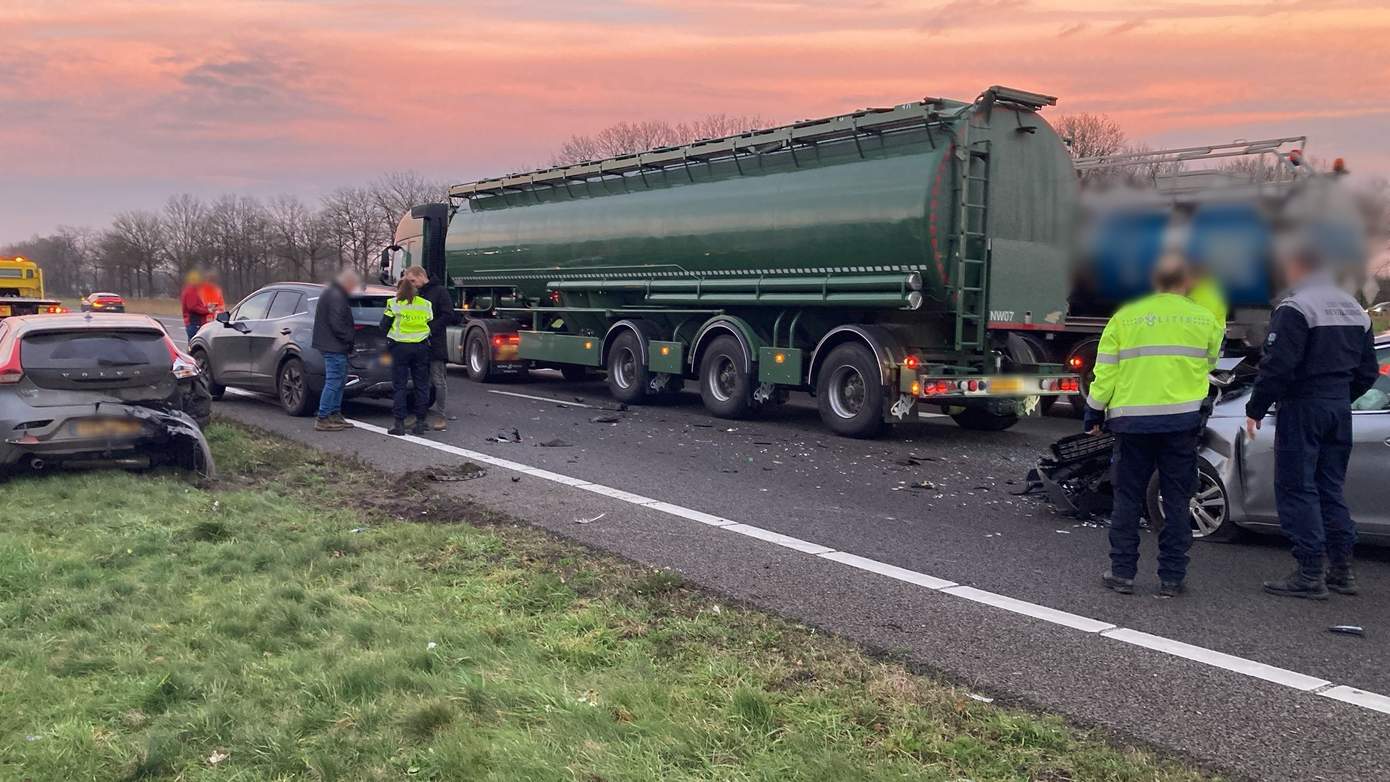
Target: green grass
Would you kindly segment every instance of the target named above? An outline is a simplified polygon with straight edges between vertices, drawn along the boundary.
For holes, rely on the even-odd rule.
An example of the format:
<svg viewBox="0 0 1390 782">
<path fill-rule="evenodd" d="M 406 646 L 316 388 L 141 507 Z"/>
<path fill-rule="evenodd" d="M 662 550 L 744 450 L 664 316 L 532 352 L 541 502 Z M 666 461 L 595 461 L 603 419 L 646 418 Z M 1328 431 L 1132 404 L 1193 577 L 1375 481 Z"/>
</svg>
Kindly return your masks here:
<svg viewBox="0 0 1390 782">
<path fill-rule="evenodd" d="M 218 423 L 209 432 L 224 475 L 220 485 L 197 488 L 176 476 L 93 473 L 21 478 L 0 488 L 0 779 L 358 780 L 397 779 L 566 781 L 673 780 L 1172 780 L 1200 778 L 1197 773 L 1044 717 L 976 702 L 957 689 L 864 655 L 850 644 L 760 613 L 739 609 L 660 573 L 565 543 L 456 500 L 440 500 L 418 481 L 389 478 L 256 432 Z"/>
</svg>

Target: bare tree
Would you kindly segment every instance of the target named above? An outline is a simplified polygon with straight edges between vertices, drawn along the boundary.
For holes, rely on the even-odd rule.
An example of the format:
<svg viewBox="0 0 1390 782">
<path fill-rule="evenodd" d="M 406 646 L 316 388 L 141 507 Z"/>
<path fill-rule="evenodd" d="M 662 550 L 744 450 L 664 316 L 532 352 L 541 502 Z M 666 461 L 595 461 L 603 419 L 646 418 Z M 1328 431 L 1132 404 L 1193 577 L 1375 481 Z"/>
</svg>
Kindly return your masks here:
<svg viewBox="0 0 1390 782">
<path fill-rule="evenodd" d="M 1054 129 L 1067 143 L 1073 159 L 1091 158 L 1113 155 L 1126 150 L 1127 137 L 1122 128 L 1111 118 L 1102 114 L 1083 113 L 1063 116 L 1053 123 Z"/>
<path fill-rule="evenodd" d="M 393 236 L 397 225 L 408 209 L 421 204 L 445 201 L 448 196 L 448 186 L 444 183 L 427 179 L 413 171 L 399 171 L 386 174 L 373 181 L 369 187 L 384 227 L 384 234 L 388 239 Z"/>
<path fill-rule="evenodd" d="M 32 238 L 0 248 L 0 256 L 22 256 L 36 261 L 43 268 L 47 295 L 78 296 L 91 292 L 97 284 L 98 259 L 98 235 L 90 229 L 61 226 L 54 234 Z"/>
<path fill-rule="evenodd" d="M 339 264 L 352 265 L 365 278 L 372 278 L 371 262 L 379 251 L 387 242 L 388 234 L 384 232 L 380 206 L 371 189 L 363 187 L 340 187 L 324 198 L 322 204 L 322 213 L 331 231 L 331 238 Z"/>
<path fill-rule="evenodd" d="M 167 252 L 175 274 L 180 277 L 189 270 L 204 263 L 207 254 L 209 213 L 206 205 L 199 199 L 186 193 L 170 198 L 166 203 L 163 216 Z"/>
<path fill-rule="evenodd" d="M 272 252 L 282 275 L 301 280 L 318 281 L 317 262 L 322 251 L 321 221 L 298 197 L 282 195 L 272 199 L 267 206 L 268 229 L 272 240 Z"/>
<path fill-rule="evenodd" d="M 118 213 L 102 242 L 104 260 L 112 262 L 123 279 L 125 286 L 134 292 L 137 297 L 157 296 L 156 274 L 166 265 L 168 239 L 164 222 L 158 214 L 138 210 Z"/>
<path fill-rule="evenodd" d="M 696 120 L 674 124 L 659 120 L 617 123 L 592 134 L 575 135 L 563 143 L 552 157 L 552 165 L 563 165 L 635 153 L 659 147 L 688 143 L 699 139 L 720 137 L 744 132 L 761 126 L 763 122 L 759 116 L 712 114 Z"/>
</svg>

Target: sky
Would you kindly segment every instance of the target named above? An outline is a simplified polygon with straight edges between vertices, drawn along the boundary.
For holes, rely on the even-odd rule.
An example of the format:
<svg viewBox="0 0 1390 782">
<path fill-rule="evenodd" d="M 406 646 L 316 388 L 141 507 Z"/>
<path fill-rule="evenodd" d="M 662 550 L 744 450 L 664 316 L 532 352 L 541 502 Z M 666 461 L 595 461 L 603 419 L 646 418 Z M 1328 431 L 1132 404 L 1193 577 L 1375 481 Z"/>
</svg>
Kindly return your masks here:
<svg viewBox="0 0 1390 782">
<path fill-rule="evenodd" d="M 1345 158 L 1353 172 L 1390 173 L 1390 0 L 836 0 L 19 0 L 0 1 L 0 243 L 55 229 L 59 224 L 100 227 L 123 209 L 158 209 L 171 194 L 294 194 L 313 200 L 340 185 L 362 183 L 385 171 L 412 170 L 438 180 L 458 182 L 544 165 L 563 139 L 623 120 L 690 119 L 709 113 L 756 114 L 777 123 L 936 96 L 966 99 L 997 83 L 1058 96 L 1055 113 L 1100 112 L 1116 118 L 1132 138 L 1157 146 L 1307 134 L 1310 155 Z"/>
</svg>

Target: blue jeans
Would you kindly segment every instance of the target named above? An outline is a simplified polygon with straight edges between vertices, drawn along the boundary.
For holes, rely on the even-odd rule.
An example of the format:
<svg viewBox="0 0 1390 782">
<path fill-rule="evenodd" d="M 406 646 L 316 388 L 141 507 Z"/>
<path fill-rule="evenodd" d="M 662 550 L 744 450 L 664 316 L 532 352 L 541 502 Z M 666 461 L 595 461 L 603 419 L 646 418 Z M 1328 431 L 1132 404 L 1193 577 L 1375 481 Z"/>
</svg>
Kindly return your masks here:
<svg viewBox="0 0 1390 782">
<path fill-rule="evenodd" d="M 185 327 L 187 339 L 191 340 L 202 327 L 198 324 L 188 323 Z"/>
<path fill-rule="evenodd" d="M 1305 569 L 1321 569 L 1324 553 L 1333 565 L 1350 562 L 1356 538 L 1355 527 L 1343 494 L 1343 485 L 1352 448 L 1352 418 L 1349 405 L 1345 400 L 1289 399 L 1280 402 L 1275 427 L 1275 496 L 1280 525 L 1292 543 L 1294 556 Z"/>
<path fill-rule="evenodd" d="M 325 383 L 320 398 L 320 403 L 317 415 L 320 419 L 341 411 L 344 387 L 347 371 L 347 353 L 323 352 L 325 371 Z"/>
<path fill-rule="evenodd" d="M 1162 582 L 1182 582 L 1186 575 L 1192 538 L 1189 502 L 1196 488 L 1197 468 L 1197 431 L 1189 430 L 1163 433 L 1117 433 L 1113 462 L 1114 503 L 1109 533 L 1111 548 L 1111 573 L 1122 578 L 1134 578 L 1137 570 L 1140 540 L 1139 525 L 1151 476 L 1157 467 L 1165 521 L 1159 534 L 1158 574 Z"/>
</svg>

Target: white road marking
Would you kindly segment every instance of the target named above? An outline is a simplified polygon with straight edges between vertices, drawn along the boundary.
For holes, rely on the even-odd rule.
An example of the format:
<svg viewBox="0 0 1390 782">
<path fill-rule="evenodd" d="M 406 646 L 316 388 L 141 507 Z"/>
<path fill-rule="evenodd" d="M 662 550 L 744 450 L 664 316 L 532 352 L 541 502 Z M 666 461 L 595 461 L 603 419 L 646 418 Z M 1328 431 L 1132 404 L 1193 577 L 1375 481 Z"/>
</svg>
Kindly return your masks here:
<svg viewBox="0 0 1390 782">
<path fill-rule="evenodd" d="M 1325 680 L 1186 643 L 1125 628 L 1117 628 L 1101 633 L 1104 637 L 1158 651 L 1300 690 L 1312 691 L 1332 684 Z"/>
<path fill-rule="evenodd" d="M 578 402 L 562 400 L 549 397 L 500 390 L 488 389 L 488 393 L 528 399 L 553 403 L 566 406 L 576 407 L 590 409 L 602 409 L 598 406 Z"/>
<path fill-rule="evenodd" d="M 1116 626 L 1112 624 L 949 581 L 776 532 L 655 499 L 483 453 L 419 437 L 409 435 L 391 438 L 469 459 L 470 460 L 584 490 L 763 541 L 952 596 L 1163 653 L 1390 715 L 1390 697 L 1329 681 L 1168 638 Z M 348 418 L 359 429 L 389 437 L 384 427 Z M 261 395 L 229 387 L 228 395 L 271 401 Z"/>
<path fill-rule="evenodd" d="M 1318 692 L 1319 695 L 1384 713 L 1390 714 L 1390 697 L 1343 685 L 1338 685 Z"/>
</svg>

